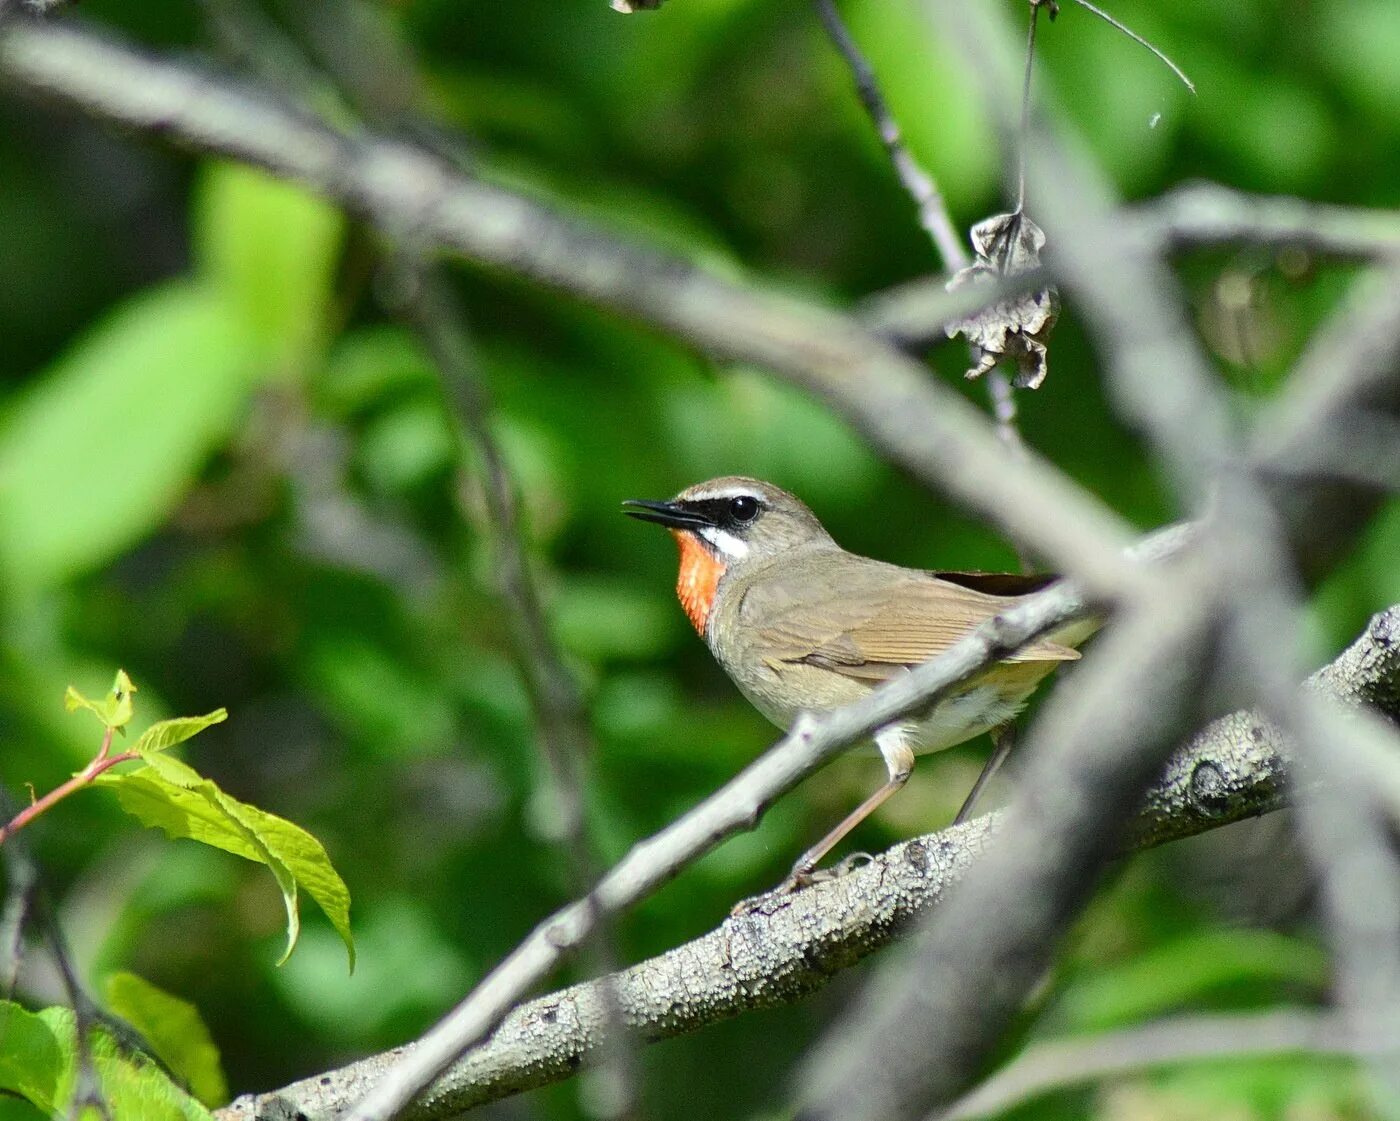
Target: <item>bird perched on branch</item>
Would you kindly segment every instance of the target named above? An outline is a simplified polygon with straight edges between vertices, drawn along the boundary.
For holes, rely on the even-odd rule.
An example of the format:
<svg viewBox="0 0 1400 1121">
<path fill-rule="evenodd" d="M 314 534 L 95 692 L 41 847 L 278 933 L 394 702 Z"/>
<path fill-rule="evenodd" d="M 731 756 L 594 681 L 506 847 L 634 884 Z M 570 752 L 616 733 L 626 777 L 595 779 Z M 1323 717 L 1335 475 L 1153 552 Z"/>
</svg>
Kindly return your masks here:
<svg viewBox="0 0 1400 1121">
<path fill-rule="evenodd" d="M 980 624 L 1051 581 L 1054 577 L 923 571 L 898 566 L 843 551 L 803 502 L 773 484 L 733 475 L 696 484 L 667 501 L 627 500 L 625 514 L 667 527 L 678 542 L 681 558 L 676 592 L 688 618 L 737 687 L 767 717 L 786 731 L 802 712 L 823 712 L 856 702 L 884 682 L 939 654 Z M 1011 724 L 1039 683 L 1062 663 L 1079 658 L 1075 648 L 1097 625 L 1083 622 L 1044 638 L 980 673 L 927 710 L 877 730 L 873 739 L 888 769 L 888 780 L 802 856 L 778 890 L 790 890 L 810 881 L 817 864 L 852 829 L 906 783 L 917 754 L 943 750 L 990 731 L 997 747 L 955 820 L 966 818 L 980 790 L 1009 750 Z"/>
</svg>

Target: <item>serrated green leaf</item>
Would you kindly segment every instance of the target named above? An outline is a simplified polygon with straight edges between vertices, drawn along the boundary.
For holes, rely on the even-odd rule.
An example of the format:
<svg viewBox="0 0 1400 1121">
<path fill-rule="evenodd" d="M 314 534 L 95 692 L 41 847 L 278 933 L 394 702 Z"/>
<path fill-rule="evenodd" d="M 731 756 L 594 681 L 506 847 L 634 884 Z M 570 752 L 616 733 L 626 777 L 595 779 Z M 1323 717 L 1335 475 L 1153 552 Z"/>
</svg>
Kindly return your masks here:
<svg viewBox="0 0 1400 1121">
<path fill-rule="evenodd" d="M 135 974 L 123 971 L 114 973 L 105 980 L 104 991 L 108 1008 L 137 1030 L 155 1053 L 201 1102 L 211 1107 L 222 1105 L 228 1098 L 227 1085 L 221 1065 L 219 1051 L 195 1006 L 166 992 Z"/>
<path fill-rule="evenodd" d="M 154 756 L 151 765 L 132 772 L 120 774 L 109 772 L 98 777 L 94 783 L 115 790 L 122 809 L 149 827 L 160 828 L 171 838 L 189 838 L 256 862 L 263 862 L 262 850 L 251 839 L 244 828 L 228 816 L 216 802 L 193 789 L 184 787 L 155 773 L 155 759 L 162 765 L 186 766 L 168 756 Z"/>
<path fill-rule="evenodd" d="M 235 814 L 286 867 L 295 879 L 319 905 L 346 946 L 350 971 L 354 970 L 355 952 L 349 921 L 350 896 L 344 881 L 334 869 L 322 844 L 310 833 L 282 818 L 237 800 L 215 787 L 218 795 L 230 813 Z"/>
<path fill-rule="evenodd" d="M 251 384 L 249 337 L 220 296 L 204 287 L 178 281 L 151 290 L 124 305 L 34 383 L 0 422 L 0 566 L 21 591 L 48 587 L 107 562 L 155 528 L 177 504 L 212 450 L 226 439 L 239 418 Z"/>
<path fill-rule="evenodd" d="M 0 1089 L 24 1098 L 48 1116 L 58 1117 L 66 1114 L 76 1081 L 76 1029 L 72 1010 L 53 1006 L 34 1014 L 11 1002 L 0 1000 Z M 127 1054 L 100 1027 L 89 1035 L 90 1052 L 103 1097 L 114 1121 L 214 1121 L 208 1110 L 173 1083 L 161 1069 L 143 1056 Z"/>
<path fill-rule="evenodd" d="M 296 879 L 282 861 L 227 808 L 224 799 L 234 802 L 213 783 L 179 760 L 160 753 L 148 757 L 145 767 L 125 774 L 105 773 L 95 781 L 116 791 L 121 807 L 148 827 L 160 828 L 171 838 L 188 838 L 267 866 L 278 883 L 283 899 L 287 922 L 287 944 L 279 963 L 286 960 L 294 949 L 300 929 Z"/>
<path fill-rule="evenodd" d="M 295 371 L 305 368 L 325 341 L 326 319 L 345 219 L 339 210 L 300 188 L 243 165 L 216 163 L 208 165 L 198 197 L 194 232 L 195 253 L 201 273 L 225 295 L 238 316 L 257 339 L 264 360 L 276 368 Z"/>
<path fill-rule="evenodd" d="M 158 753 L 189 739 L 203 730 L 227 719 L 227 710 L 223 707 L 201 716 L 175 718 L 157 722 L 146 729 L 131 748 L 141 756 Z"/>
<path fill-rule="evenodd" d="M 0 1001 L 0 1090 L 19 1095 L 47 1113 L 53 1113 L 57 1108 L 62 1087 L 65 1065 L 70 1059 L 52 1028 L 43 1017 L 8 1001 Z"/>
<path fill-rule="evenodd" d="M 205 779 L 193 767 L 174 757 L 158 753 L 154 753 L 143 761 L 158 777 L 175 786 L 193 791 Z M 142 774 L 139 770 L 131 772 L 132 776 Z"/>
<path fill-rule="evenodd" d="M 299 936 L 298 886 L 303 887 L 323 910 L 346 945 L 351 970 L 354 966 L 354 946 L 349 924 L 349 892 L 319 841 L 307 831 L 277 816 L 237 800 L 179 760 L 158 752 L 145 760 L 146 765 L 127 774 L 106 773 L 95 782 L 115 790 L 122 808 L 147 826 L 160 828 L 171 838 L 190 838 L 267 866 L 277 880 L 287 912 L 288 944 L 281 960 L 287 960 Z"/>
</svg>

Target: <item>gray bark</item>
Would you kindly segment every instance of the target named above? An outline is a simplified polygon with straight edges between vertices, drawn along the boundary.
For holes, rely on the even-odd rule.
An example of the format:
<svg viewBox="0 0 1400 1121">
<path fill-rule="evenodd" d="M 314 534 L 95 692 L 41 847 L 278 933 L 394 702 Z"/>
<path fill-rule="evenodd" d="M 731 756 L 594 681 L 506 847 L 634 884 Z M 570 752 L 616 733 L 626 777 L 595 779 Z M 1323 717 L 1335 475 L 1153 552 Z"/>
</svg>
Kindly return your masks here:
<svg viewBox="0 0 1400 1121">
<path fill-rule="evenodd" d="M 995 813 L 897 845 L 850 873 L 728 920 L 699 938 L 615 974 L 610 980 L 624 1019 L 639 1040 L 654 1041 L 686 1033 L 751 1010 L 791 1003 L 823 987 L 831 977 L 893 941 L 913 920 L 932 909 L 980 855 L 998 827 L 1002 815 Z M 1133 848 L 1154 846 L 1278 809 L 1285 803 L 1289 769 L 1287 749 L 1276 729 L 1248 711 L 1215 719 L 1174 755 L 1162 777 L 1150 788 L 1133 831 Z M 594 979 L 530 1001 L 515 1009 L 486 1042 L 467 1053 L 406 1112 L 407 1121 L 448 1118 L 471 1107 L 569 1077 L 600 1055 L 608 1020 L 604 981 Z M 1308 686 L 1351 705 L 1369 705 L 1400 720 L 1400 608 L 1399 604 L 1374 617 L 1365 632 L 1335 660 L 1309 678 Z M 328 1120 L 358 1099 L 408 1048 L 398 1048 L 267 1094 L 243 1096 L 220 1113 L 222 1121 Z"/>
</svg>

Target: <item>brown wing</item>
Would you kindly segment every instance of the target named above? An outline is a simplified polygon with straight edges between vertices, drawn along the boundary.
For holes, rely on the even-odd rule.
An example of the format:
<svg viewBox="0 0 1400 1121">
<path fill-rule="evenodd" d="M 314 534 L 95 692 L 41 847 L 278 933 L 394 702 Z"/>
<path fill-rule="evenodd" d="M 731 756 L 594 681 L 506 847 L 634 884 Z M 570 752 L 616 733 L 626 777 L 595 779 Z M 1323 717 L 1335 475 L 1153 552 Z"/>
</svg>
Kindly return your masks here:
<svg viewBox="0 0 1400 1121">
<path fill-rule="evenodd" d="M 745 622 L 756 629 L 759 646 L 768 662 L 803 662 L 863 680 L 881 680 L 936 655 L 1008 605 L 1008 597 L 991 595 L 921 572 L 846 555 L 804 565 L 801 575 L 776 576 L 750 591 L 740 612 Z M 1078 654 L 1068 647 L 1042 641 L 1012 657 L 1015 662 L 1055 662 L 1076 659 Z"/>
</svg>

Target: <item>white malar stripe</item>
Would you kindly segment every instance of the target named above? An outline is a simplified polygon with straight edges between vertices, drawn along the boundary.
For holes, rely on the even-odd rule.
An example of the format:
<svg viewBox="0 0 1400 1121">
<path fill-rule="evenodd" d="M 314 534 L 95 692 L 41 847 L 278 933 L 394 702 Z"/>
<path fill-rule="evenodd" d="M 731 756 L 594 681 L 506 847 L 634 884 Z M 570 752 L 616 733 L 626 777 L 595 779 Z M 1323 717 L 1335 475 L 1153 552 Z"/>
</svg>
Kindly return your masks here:
<svg viewBox="0 0 1400 1121">
<path fill-rule="evenodd" d="M 725 557 L 732 560 L 742 559 L 748 555 L 749 548 L 746 542 L 732 534 L 716 527 L 705 527 L 697 531 Z"/>
</svg>

